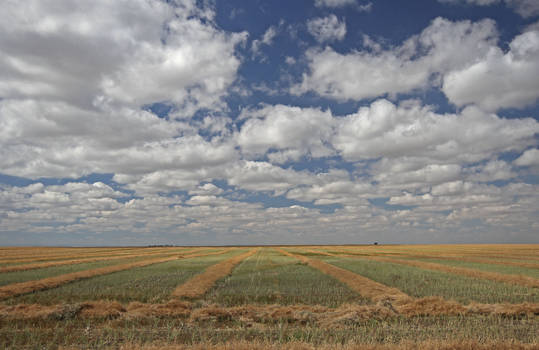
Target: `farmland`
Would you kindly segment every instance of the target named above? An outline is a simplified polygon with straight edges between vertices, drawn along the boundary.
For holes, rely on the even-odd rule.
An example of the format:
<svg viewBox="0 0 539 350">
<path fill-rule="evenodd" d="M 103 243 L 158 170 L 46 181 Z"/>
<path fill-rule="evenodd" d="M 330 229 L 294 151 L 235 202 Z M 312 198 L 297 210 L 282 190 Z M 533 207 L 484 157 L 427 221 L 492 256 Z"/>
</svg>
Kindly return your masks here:
<svg viewBox="0 0 539 350">
<path fill-rule="evenodd" d="M 392 245 L 385 246 L 199 247 L 125 248 L 0 248 L 0 349 L 117 349 L 189 349 L 416 349 L 539 349 L 539 245 Z"/>
</svg>

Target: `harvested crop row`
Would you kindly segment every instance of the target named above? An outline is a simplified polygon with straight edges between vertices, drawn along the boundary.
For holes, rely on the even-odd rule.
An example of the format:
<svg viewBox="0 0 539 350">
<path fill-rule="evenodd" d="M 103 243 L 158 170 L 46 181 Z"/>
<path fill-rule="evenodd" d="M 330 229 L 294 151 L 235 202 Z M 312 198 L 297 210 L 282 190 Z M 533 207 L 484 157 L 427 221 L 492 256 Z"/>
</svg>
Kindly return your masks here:
<svg viewBox="0 0 539 350">
<path fill-rule="evenodd" d="M 507 261 L 492 260 L 492 258 L 483 258 L 465 257 L 443 254 L 438 255 L 416 254 L 398 254 L 401 256 L 411 259 L 441 259 L 458 261 L 479 263 L 499 265 L 506 266 L 511 266 L 529 268 L 539 268 L 539 264 L 519 262 Z M 303 249 L 308 252 L 324 255 L 333 256 L 357 257 L 357 255 L 351 254 L 347 251 L 339 250 L 334 250 L 344 253 L 342 254 L 334 254 L 322 251 L 315 250 L 311 249 Z M 385 257 L 390 258 L 395 258 L 389 254 Z M 372 254 L 367 254 L 365 255 L 369 256 Z"/>
<path fill-rule="evenodd" d="M 154 252 L 152 253 L 139 254 L 125 255 L 121 255 L 109 256 L 93 258 L 85 258 L 70 260 L 66 260 L 56 261 L 22 265 L 10 266 L 0 268 L 0 273 L 31 270 L 36 269 L 58 266 L 66 265 L 70 265 L 94 262 L 100 261 L 104 261 L 126 259 L 141 257 L 147 257 L 159 255 L 168 255 L 163 252 Z M 168 254 L 169 255 L 173 254 L 170 251 Z M 192 252 L 193 250 L 187 251 Z"/>
<path fill-rule="evenodd" d="M 159 349 L 166 350 L 185 350 L 189 349 L 196 350 L 316 350 L 314 349 L 323 350 L 535 350 L 539 349 L 539 345 L 518 343 L 514 342 L 498 343 L 491 342 L 482 344 L 474 341 L 460 342 L 436 342 L 432 341 L 420 343 L 386 344 L 358 344 L 336 345 L 315 345 L 307 343 L 298 342 L 294 342 L 282 344 L 273 344 L 241 341 L 239 342 L 228 342 L 225 344 L 218 344 L 204 343 L 193 345 L 148 345 L 140 346 L 128 344 L 120 347 L 120 350 L 155 350 Z M 60 348 L 66 350 L 69 348 Z"/>
<path fill-rule="evenodd" d="M 209 267 L 202 273 L 194 277 L 178 287 L 172 294 L 173 297 L 178 298 L 195 298 L 204 295 L 214 284 L 217 280 L 231 273 L 232 270 L 235 266 L 248 257 L 256 253 L 259 249 L 253 249 L 246 253 L 226 260 Z"/>
<path fill-rule="evenodd" d="M 405 258 L 420 259 L 440 259 L 460 261 L 465 262 L 469 262 L 489 264 L 508 266 L 522 267 L 527 268 L 532 268 L 539 269 L 539 263 L 530 263 L 510 261 L 504 261 L 496 260 L 493 258 L 481 258 L 467 257 L 463 257 L 448 255 L 439 255 L 435 256 L 431 255 L 406 255 Z"/>
<path fill-rule="evenodd" d="M 457 267 L 449 266 L 435 263 L 412 260 L 406 260 L 384 257 L 376 257 L 370 256 L 365 258 L 373 260 L 412 266 L 420 268 L 445 272 L 467 276 L 477 278 L 479 278 L 525 286 L 530 287 L 539 288 L 539 280 L 528 276 L 503 274 L 478 270 L 469 268 Z"/>
<path fill-rule="evenodd" d="M 539 345 L 535 344 L 526 344 L 518 342 L 495 342 L 481 343 L 474 341 L 451 342 L 431 341 L 422 342 L 418 343 L 406 342 L 399 344 L 356 344 L 336 345 L 332 344 L 322 345 L 316 345 L 304 342 L 293 342 L 281 344 L 275 344 L 259 342 L 235 341 L 224 344 L 203 343 L 192 345 L 168 345 L 164 344 L 154 345 L 139 345 L 129 344 L 120 346 L 119 350 L 185 350 L 189 349 L 194 350 L 535 350 L 539 349 Z M 70 348 L 59 348 L 65 350 Z"/>
<path fill-rule="evenodd" d="M 196 253 L 183 255 L 179 255 L 180 258 L 185 258 L 183 259 L 198 257 L 216 255 L 218 255 L 226 253 L 232 250 L 234 248 L 228 248 L 226 249 L 225 249 L 214 252 Z"/>
<path fill-rule="evenodd" d="M 395 308 L 388 304 L 380 303 L 372 305 L 344 304 L 337 308 L 333 308 L 319 305 L 247 305 L 224 307 L 213 305 L 196 308 L 188 301 L 172 300 L 166 303 L 156 304 L 133 302 L 124 305 L 115 301 L 90 301 L 74 304 L 41 305 L 37 304 L 0 305 L 0 319 L 10 320 L 33 319 L 61 319 L 63 314 L 85 318 L 121 318 L 130 319 L 134 317 L 140 318 L 165 316 L 172 317 L 185 317 L 190 323 L 203 322 L 211 320 L 240 320 L 247 323 L 273 323 L 280 320 L 285 320 L 289 323 L 303 324 L 313 322 L 325 327 L 337 326 L 352 321 L 356 322 L 360 320 L 385 320 L 401 315 L 408 317 L 426 315 L 489 315 L 509 317 L 539 315 L 539 304 L 474 304 L 452 308 L 440 309 L 433 309 L 437 305 L 437 298 L 422 298 Z"/>
<path fill-rule="evenodd" d="M 97 253 L 82 253 L 76 254 L 72 253 L 65 255 L 37 256 L 31 258 L 27 258 L 9 259 L 0 260 L 0 263 L 19 264 L 28 263 L 45 262 L 55 260 L 72 260 L 84 257 L 85 258 L 110 257 L 115 256 L 120 257 L 128 255 L 133 255 L 133 249 L 128 251 L 119 252 Z M 139 255 L 155 254 L 160 253 L 166 254 L 167 253 L 173 254 L 176 253 L 181 253 L 181 251 L 173 251 L 169 249 L 155 249 L 149 250 L 137 249 L 140 251 Z"/>
<path fill-rule="evenodd" d="M 382 301 L 387 300 L 394 301 L 401 303 L 412 299 L 412 298 L 398 289 L 389 287 L 347 270 L 335 266 L 316 259 L 310 259 L 304 256 L 293 254 L 282 249 L 278 249 L 279 252 L 285 255 L 293 257 L 306 263 L 310 266 L 323 272 L 335 278 L 360 294 L 374 301 Z"/>
<path fill-rule="evenodd" d="M 407 316 L 451 314 L 502 314 L 506 315 L 529 314 L 539 314 L 539 305 L 534 303 L 512 304 L 490 304 L 472 303 L 468 305 L 463 305 L 457 302 L 444 300 L 443 298 L 437 297 L 414 298 L 395 288 L 391 288 L 355 273 L 315 259 L 310 259 L 304 256 L 296 255 L 283 250 L 279 249 L 281 253 L 295 257 L 346 284 L 362 295 L 380 303 L 394 311 Z M 394 305 L 389 302 L 395 301 Z"/>
<path fill-rule="evenodd" d="M 81 279 L 88 278 L 99 275 L 107 274 L 137 267 L 147 266 L 153 264 L 165 262 L 178 259 L 178 256 L 170 257 L 156 259 L 146 260 L 125 264 L 104 267 L 96 269 L 81 271 L 43 279 L 19 283 L 11 284 L 6 286 L 0 287 L 0 300 L 3 299 L 18 295 L 45 289 L 53 288 L 63 284 Z"/>
<path fill-rule="evenodd" d="M 113 254 L 125 252 L 141 251 L 160 250 L 165 249 L 161 247 L 157 248 L 136 247 L 138 248 L 117 248 L 113 249 L 97 248 L 56 248 L 52 247 L 47 249 L 39 248 L 26 250 L 4 251 L 2 253 L 2 259 L 43 258 L 47 258 L 55 256 L 66 256 L 96 254 Z"/>
<path fill-rule="evenodd" d="M 536 245 L 528 249 L 515 249 L 512 247 L 501 250 L 497 246 L 496 249 L 488 247 L 482 247 L 474 249 L 470 249 L 470 247 L 446 246 L 438 248 L 436 246 L 421 248 L 412 248 L 407 246 L 401 247 L 390 247 L 370 246 L 368 247 L 340 247 L 324 248 L 351 254 L 363 254 L 367 253 L 370 255 L 436 255 L 451 256 L 457 258 L 479 258 L 502 259 L 511 258 L 521 260 L 525 259 L 530 260 L 538 260 L 539 251 Z"/>
</svg>

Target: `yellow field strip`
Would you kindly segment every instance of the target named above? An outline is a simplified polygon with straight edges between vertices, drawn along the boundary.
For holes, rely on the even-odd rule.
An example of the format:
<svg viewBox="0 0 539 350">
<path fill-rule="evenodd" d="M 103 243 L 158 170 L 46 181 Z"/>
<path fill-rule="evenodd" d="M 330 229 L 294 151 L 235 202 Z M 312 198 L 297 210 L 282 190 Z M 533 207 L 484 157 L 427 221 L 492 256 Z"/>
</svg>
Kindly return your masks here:
<svg viewBox="0 0 539 350">
<path fill-rule="evenodd" d="M 38 257 L 65 256 L 93 254 L 112 254 L 124 252 L 159 250 L 164 249 L 163 247 L 155 248 L 142 247 L 132 248 L 117 248 L 113 249 L 95 248 L 48 248 L 33 249 L 25 250 L 22 249 L 10 251 L 1 251 L 2 259 L 16 259 Z"/>
<path fill-rule="evenodd" d="M 390 300 L 400 303 L 411 300 L 412 298 L 396 288 L 392 288 L 352 272 L 316 259 L 310 259 L 304 256 L 293 254 L 282 249 L 277 249 L 281 254 L 293 257 L 300 260 L 330 276 L 349 286 L 352 290 L 356 291 L 363 296 L 367 297 L 374 301 Z"/>
<path fill-rule="evenodd" d="M 353 290 L 366 297 L 405 316 L 426 315 L 455 314 L 464 314 L 468 313 L 479 314 L 502 314 L 506 315 L 529 314 L 539 314 L 539 304 L 530 303 L 514 304 L 486 304 L 472 303 L 468 305 L 463 305 L 455 301 L 447 301 L 440 297 L 413 298 L 399 290 L 374 281 L 355 273 L 324 262 L 316 259 L 311 259 L 305 256 L 293 254 L 282 249 L 276 249 L 283 254 L 300 260 L 347 285 Z"/>
<path fill-rule="evenodd" d="M 475 269 L 469 268 L 448 266 L 446 265 L 428 262 L 413 260 L 406 260 L 387 257 L 373 256 L 361 256 L 360 258 L 377 261 L 393 263 L 421 268 L 431 270 L 451 273 L 471 277 L 491 280 L 499 282 L 510 283 L 518 285 L 536 288 L 539 288 L 539 280 L 528 276 L 503 274 L 494 272 L 483 271 Z M 309 252 L 338 257 L 346 256 L 314 250 L 304 250 Z M 347 257 L 359 257 L 352 255 L 347 255 Z"/>
<path fill-rule="evenodd" d="M 0 267 L 0 273 L 5 273 L 9 272 L 22 271 L 51 267 L 66 265 L 70 265 L 103 261 L 126 259 L 141 257 L 147 257 L 159 255 L 179 255 L 171 252 L 166 253 L 164 252 L 155 252 L 153 253 L 138 254 L 126 255 L 121 255 L 111 256 L 92 258 L 86 258 L 70 260 L 65 260 L 49 262 L 45 262 L 32 264 L 19 265 L 3 267 Z M 195 250 L 191 250 L 186 253 L 192 253 Z"/>
<path fill-rule="evenodd" d="M 502 248 L 498 247 L 493 248 L 485 247 L 451 246 L 437 246 L 398 246 L 394 247 L 382 246 L 373 246 L 351 247 L 342 246 L 332 247 L 314 247 L 316 248 L 344 252 L 352 254 L 364 254 L 376 256 L 383 255 L 418 255 L 451 256 L 457 258 L 475 258 L 506 259 L 508 258 L 520 260 L 539 260 L 539 245 L 533 245 L 528 247 L 528 249 L 517 249 L 512 245 L 508 245 Z"/>
<path fill-rule="evenodd" d="M 127 255 L 134 255 L 134 253 L 131 249 L 130 251 L 116 252 L 83 254 L 83 253 L 76 254 L 72 253 L 68 255 L 35 256 L 31 258 L 26 258 L 8 259 L 0 260 L 0 263 L 20 264 L 27 263 L 41 262 L 45 262 L 53 260 L 71 260 L 80 258 L 105 257 L 117 256 L 119 257 Z M 173 254 L 182 252 L 181 250 L 163 249 L 148 250 L 144 249 L 140 249 L 138 254 L 153 254 L 163 252 L 164 254 L 168 253 Z"/>
<path fill-rule="evenodd" d="M 183 256 L 176 255 L 154 259 L 145 260 L 124 264 L 104 267 L 95 269 L 80 271 L 43 279 L 11 284 L 0 287 L 0 300 L 14 296 L 28 293 L 40 290 L 53 288 L 64 284 L 78 280 L 125 270 L 138 267 L 142 267 L 154 264 L 166 262 L 174 260 L 205 256 L 223 254 L 231 249 L 226 249 L 221 251 L 216 252 L 188 254 Z"/>
<path fill-rule="evenodd" d="M 415 258 L 435 259 L 460 261 L 465 262 L 480 263 L 489 264 L 510 266 L 530 268 L 539 269 L 539 263 L 529 263 L 509 261 L 505 261 L 493 260 L 495 258 L 481 258 L 465 257 L 453 256 L 439 255 L 435 256 L 429 255 L 407 255 L 404 257 L 413 259 Z"/>
<path fill-rule="evenodd" d="M 467 262 L 472 262 L 488 264 L 522 267 L 539 269 L 539 263 L 530 263 L 510 261 L 500 261 L 495 258 L 472 257 L 454 254 L 442 254 L 434 255 L 430 254 L 406 253 L 402 252 L 397 254 L 388 252 L 384 252 L 384 255 L 389 258 L 394 258 L 396 254 L 399 257 L 404 257 L 414 259 L 442 259 Z M 377 254 L 364 254 L 360 255 L 354 254 L 351 251 L 342 249 L 334 249 L 332 250 L 344 253 L 342 254 L 333 254 L 321 250 L 307 249 L 303 250 L 313 253 L 332 256 L 346 256 L 350 257 L 369 256 L 377 256 Z"/>
<path fill-rule="evenodd" d="M 256 253 L 260 249 L 253 249 L 246 253 L 231 258 L 216 264 L 209 267 L 202 273 L 195 276 L 175 289 L 172 294 L 172 297 L 177 298 L 193 298 L 202 296 L 212 287 L 217 280 L 231 273 L 231 272 L 235 266 L 248 257 Z"/>
</svg>

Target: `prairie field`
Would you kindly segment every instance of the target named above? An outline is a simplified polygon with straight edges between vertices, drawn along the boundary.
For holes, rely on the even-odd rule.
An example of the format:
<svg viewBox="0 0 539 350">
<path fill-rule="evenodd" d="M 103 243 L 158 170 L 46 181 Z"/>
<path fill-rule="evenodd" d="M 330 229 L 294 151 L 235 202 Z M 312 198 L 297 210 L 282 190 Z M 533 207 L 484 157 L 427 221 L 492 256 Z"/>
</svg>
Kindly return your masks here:
<svg viewBox="0 0 539 350">
<path fill-rule="evenodd" d="M 358 245 L 352 246 L 175 247 L 87 248 L 0 248 L 0 349 L 343 349 L 539 349 L 539 245 Z"/>
</svg>

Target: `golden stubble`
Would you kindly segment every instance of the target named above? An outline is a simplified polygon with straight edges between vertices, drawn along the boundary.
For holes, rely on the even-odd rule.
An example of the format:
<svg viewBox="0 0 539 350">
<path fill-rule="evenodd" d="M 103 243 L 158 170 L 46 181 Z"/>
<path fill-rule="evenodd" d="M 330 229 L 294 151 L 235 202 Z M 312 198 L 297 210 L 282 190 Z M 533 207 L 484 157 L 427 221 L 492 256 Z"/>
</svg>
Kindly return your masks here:
<svg viewBox="0 0 539 350">
<path fill-rule="evenodd" d="M 218 263 L 209 267 L 202 273 L 195 276 L 175 289 L 172 294 L 172 297 L 177 298 L 194 298 L 202 296 L 214 285 L 216 281 L 230 274 L 235 266 L 248 257 L 256 253 L 260 249 L 258 248 L 250 250 L 246 253 L 239 255 Z"/>
</svg>

